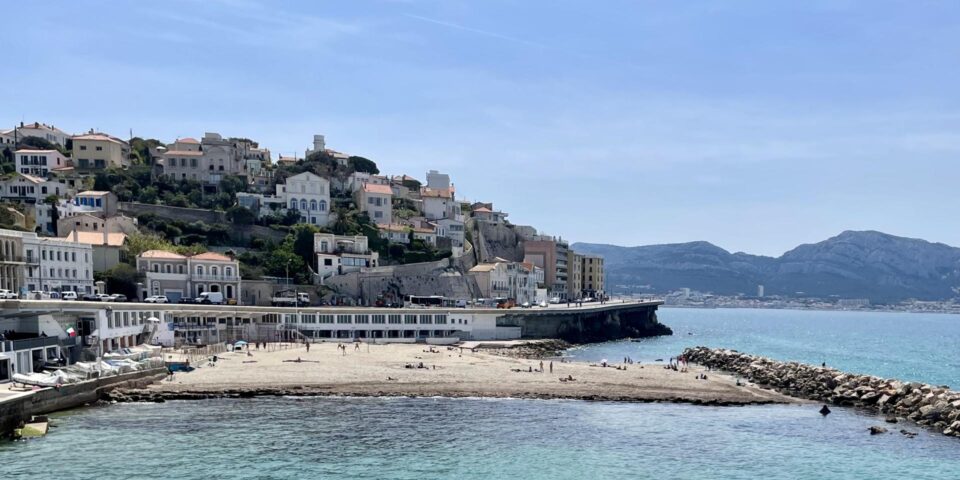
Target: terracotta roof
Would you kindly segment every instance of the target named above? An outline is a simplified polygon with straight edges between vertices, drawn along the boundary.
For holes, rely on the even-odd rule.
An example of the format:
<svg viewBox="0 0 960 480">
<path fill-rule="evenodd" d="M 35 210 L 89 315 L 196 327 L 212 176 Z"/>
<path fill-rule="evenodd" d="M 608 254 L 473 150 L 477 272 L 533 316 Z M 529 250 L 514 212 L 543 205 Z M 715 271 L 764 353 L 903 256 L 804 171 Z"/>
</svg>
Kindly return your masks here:
<svg viewBox="0 0 960 480">
<path fill-rule="evenodd" d="M 471 272 L 487 272 L 491 271 L 495 269 L 497 265 L 496 263 L 482 263 L 475 266 L 468 271 Z"/>
<path fill-rule="evenodd" d="M 176 253 L 163 250 L 151 250 L 143 252 L 138 256 L 142 258 L 165 259 L 185 259 L 186 257 L 182 255 Z"/>
<path fill-rule="evenodd" d="M 363 187 L 363 191 L 367 193 L 382 194 L 388 195 L 392 195 L 392 190 L 389 186 L 385 185 L 381 185 L 370 183 L 366 183 Z"/>
<path fill-rule="evenodd" d="M 436 232 L 432 229 L 428 228 L 415 228 L 412 230 L 417 233 L 422 233 L 433 234 Z"/>
<path fill-rule="evenodd" d="M 425 187 L 421 189 L 421 196 L 427 197 L 446 198 L 452 198 L 452 192 L 448 189 L 431 189 Z"/>
<path fill-rule="evenodd" d="M 406 232 L 408 227 L 404 226 L 406 225 L 397 224 L 377 224 L 378 231 L 379 230 L 398 232 Z"/>
<path fill-rule="evenodd" d="M 94 133 L 92 134 L 87 134 L 74 136 L 72 140 L 88 140 L 107 141 L 119 144 L 125 144 L 127 143 L 120 140 L 105 134 Z"/>
<path fill-rule="evenodd" d="M 481 207 L 474 209 L 473 212 L 490 213 L 492 213 L 493 212 L 489 209 L 485 207 Z"/>
<path fill-rule="evenodd" d="M 176 143 L 183 143 L 196 144 L 200 144 L 200 142 L 194 138 L 190 137 L 186 137 L 186 138 L 176 140 L 175 144 Z"/>
<path fill-rule="evenodd" d="M 85 231 L 83 232 L 76 232 L 77 237 L 76 242 L 92 245 L 104 246 L 104 236 L 103 232 L 93 232 Z M 108 233 L 106 246 L 116 246 L 118 247 L 123 245 L 127 237 L 125 233 Z M 60 239 L 70 241 L 75 241 L 73 232 L 68 235 Z"/>
<path fill-rule="evenodd" d="M 20 173 L 16 173 L 20 176 L 35 184 L 43 183 L 46 180 L 32 175 Z"/>
<path fill-rule="evenodd" d="M 226 261 L 231 262 L 234 260 L 229 257 L 225 255 L 213 252 L 207 252 L 191 256 L 190 258 L 194 260 L 215 261 Z"/>
</svg>

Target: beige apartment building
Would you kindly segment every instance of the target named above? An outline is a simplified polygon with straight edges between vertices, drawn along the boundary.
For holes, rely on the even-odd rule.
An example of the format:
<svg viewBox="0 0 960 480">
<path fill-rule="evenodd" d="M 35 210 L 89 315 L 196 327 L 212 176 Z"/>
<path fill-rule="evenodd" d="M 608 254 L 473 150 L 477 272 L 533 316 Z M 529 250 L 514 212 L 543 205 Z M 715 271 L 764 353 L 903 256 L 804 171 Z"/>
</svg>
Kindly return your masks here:
<svg viewBox="0 0 960 480">
<path fill-rule="evenodd" d="M 583 266 L 584 256 L 572 250 L 568 250 L 568 277 L 567 281 L 568 299 L 575 300 L 583 297 Z"/>
<path fill-rule="evenodd" d="M 92 129 L 89 133 L 73 137 L 72 157 L 74 161 L 74 167 L 78 170 L 87 170 L 109 168 L 118 168 L 130 165 L 130 146 L 125 142 L 119 139 L 103 133 L 96 133 Z"/>
<path fill-rule="evenodd" d="M 606 292 L 605 279 L 604 260 L 603 256 L 586 254 L 582 256 L 582 290 L 585 295 L 595 297 Z"/>
</svg>

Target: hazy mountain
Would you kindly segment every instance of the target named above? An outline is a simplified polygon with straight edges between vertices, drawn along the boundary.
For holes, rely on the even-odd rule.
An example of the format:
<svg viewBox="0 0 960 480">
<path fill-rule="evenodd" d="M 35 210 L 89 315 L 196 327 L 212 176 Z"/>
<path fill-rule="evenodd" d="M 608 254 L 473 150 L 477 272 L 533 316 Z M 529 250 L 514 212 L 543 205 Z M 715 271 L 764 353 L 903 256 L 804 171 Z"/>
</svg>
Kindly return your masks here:
<svg viewBox="0 0 960 480">
<path fill-rule="evenodd" d="M 960 284 L 960 248 L 922 240 L 899 237 L 873 231 L 847 231 L 816 244 L 801 245 L 777 258 L 729 252 L 707 242 L 625 247 L 601 244 L 576 243 L 572 246 L 576 251 L 604 255 L 610 285 L 644 285 L 649 287 L 636 290 L 661 293 L 685 287 L 706 292 L 728 295 L 740 293 L 755 295 L 757 285 L 763 284 L 767 295 L 805 295 L 821 297 L 868 298 L 876 302 L 895 301 L 910 298 L 935 300 L 954 297 Z"/>
</svg>

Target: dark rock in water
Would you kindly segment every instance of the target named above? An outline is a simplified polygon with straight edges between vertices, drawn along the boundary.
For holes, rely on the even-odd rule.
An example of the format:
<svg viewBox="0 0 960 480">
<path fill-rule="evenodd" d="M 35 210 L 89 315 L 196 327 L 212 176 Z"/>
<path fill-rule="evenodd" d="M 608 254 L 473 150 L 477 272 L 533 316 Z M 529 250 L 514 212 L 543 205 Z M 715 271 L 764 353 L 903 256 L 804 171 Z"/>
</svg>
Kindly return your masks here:
<svg viewBox="0 0 960 480">
<path fill-rule="evenodd" d="M 887 433 L 887 429 L 881 426 L 871 426 L 869 429 L 870 434 L 873 435 Z"/>
<path fill-rule="evenodd" d="M 902 429 L 901 428 L 900 433 L 909 438 L 914 438 L 917 434 L 918 433 L 907 431 L 909 430 Z"/>
<path fill-rule="evenodd" d="M 821 415 L 826 416 L 830 414 L 832 412 L 831 411 L 827 405 L 823 405 L 819 412 Z"/>
<path fill-rule="evenodd" d="M 898 419 L 895 417 L 888 417 L 884 420 L 888 423 L 894 424 L 898 422 Z"/>
</svg>

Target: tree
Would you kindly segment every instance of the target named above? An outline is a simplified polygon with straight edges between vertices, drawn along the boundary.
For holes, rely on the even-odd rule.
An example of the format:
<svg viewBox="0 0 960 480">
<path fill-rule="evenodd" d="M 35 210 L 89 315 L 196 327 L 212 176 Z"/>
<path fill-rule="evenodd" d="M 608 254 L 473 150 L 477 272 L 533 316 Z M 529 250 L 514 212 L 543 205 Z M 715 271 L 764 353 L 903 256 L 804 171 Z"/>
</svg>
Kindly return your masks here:
<svg viewBox="0 0 960 480">
<path fill-rule="evenodd" d="M 129 298 L 139 298 L 140 293 L 137 288 L 137 283 L 143 281 L 143 275 L 134 267 L 128 264 L 121 263 L 110 269 L 99 273 L 100 279 L 106 282 L 107 291 L 113 293 L 121 293 L 125 295 Z"/>
<path fill-rule="evenodd" d="M 235 176 L 226 176 L 219 182 L 219 188 L 221 192 L 228 194 L 231 198 L 235 198 L 238 192 L 247 192 L 247 183 L 243 177 Z"/>
<path fill-rule="evenodd" d="M 229 220 L 235 224 L 240 225 L 248 225 L 253 224 L 256 220 L 256 215 L 248 208 L 240 206 L 233 206 L 226 210 L 226 215 Z"/>
<path fill-rule="evenodd" d="M 293 227 L 293 232 L 289 235 L 293 235 L 292 249 L 294 253 L 301 257 L 307 265 L 311 264 L 314 257 L 314 234 L 319 232 L 318 228 L 309 224 L 301 224 Z"/>
<path fill-rule="evenodd" d="M 379 170 L 375 162 L 366 158 L 358 156 L 352 156 L 348 158 L 348 166 L 353 170 L 357 172 L 363 172 L 373 174 L 379 174 Z"/>
<path fill-rule="evenodd" d="M 59 212 L 57 207 L 58 201 L 58 197 L 55 195 L 50 195 L 45 198 L 44 203 L 50 206 L 51 228 L 54 235 L 59 237 L 58 228 Z"/>
</svg>

